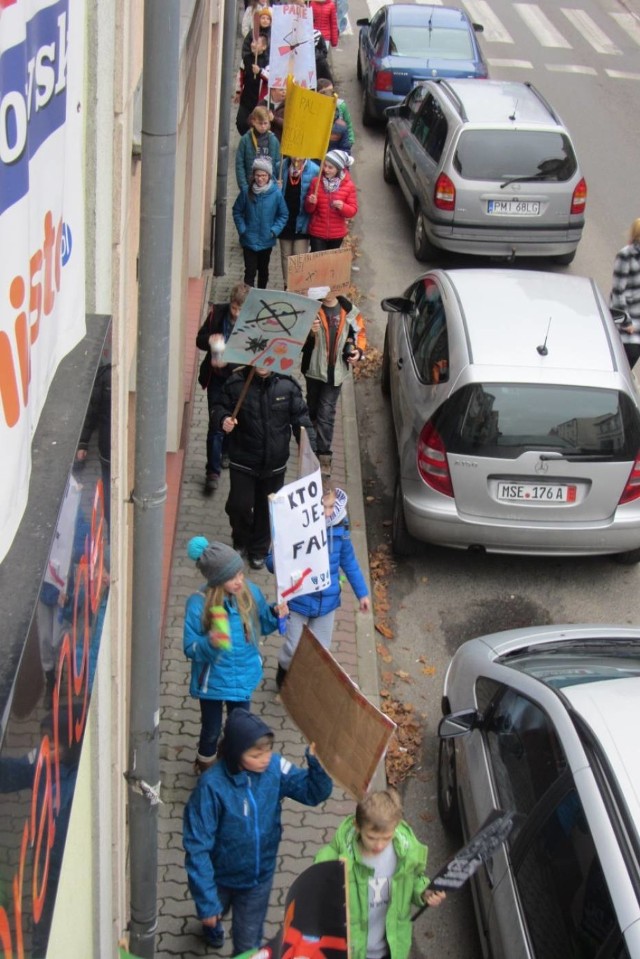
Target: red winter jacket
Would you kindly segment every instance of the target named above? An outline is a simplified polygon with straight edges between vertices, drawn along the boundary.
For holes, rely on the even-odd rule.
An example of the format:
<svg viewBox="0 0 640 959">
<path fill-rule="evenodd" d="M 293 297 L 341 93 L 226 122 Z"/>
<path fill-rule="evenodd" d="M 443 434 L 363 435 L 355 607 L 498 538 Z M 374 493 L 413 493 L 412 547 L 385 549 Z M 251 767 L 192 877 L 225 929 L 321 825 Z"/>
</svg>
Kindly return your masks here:
<svg viewBox="0 0 640 959">
<path fill-rule="evenodd" d="M 334 0 L 311 0 L 310 5 L 312 9 L 314 28 L 320 31 L 324 39 L 334 47 L 338 47 L 338 41 L 339 35 L 336 8 Z"/>
<path fill-rule="evenodd" d="M 339 187 L 334 193 L 327 192 L 321 181 L 316 205 L 309 203 L 309 197 L 315 194 L 317 178 L 312 179 L 304 206 L 306 211 L 311 214 L 308 229 L 309 235 L 324 239 L 336 239 L 346 236 L 348 230 L 347 221 L 357 215 L 358 207 L 356 187 L 347 171 L 345 173 Z M 341 210 L 333 209 L 330 204 L 336 199 L 342 200 L 344 205 Z"/>
</svg>

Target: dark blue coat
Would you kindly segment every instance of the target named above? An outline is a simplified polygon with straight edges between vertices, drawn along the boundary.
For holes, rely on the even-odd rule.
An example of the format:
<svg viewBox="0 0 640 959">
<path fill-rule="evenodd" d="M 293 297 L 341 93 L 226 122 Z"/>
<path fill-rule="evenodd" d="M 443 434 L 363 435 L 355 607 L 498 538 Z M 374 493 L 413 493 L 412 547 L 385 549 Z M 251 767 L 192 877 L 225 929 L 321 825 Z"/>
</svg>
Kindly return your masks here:
<svg viewBox="0 0 640 959">
<path fill-rule="evenodd" d="M 265 250 L 274 246 L 279 235 L 287 222 L 289 214 L 285 201 L 275 181 L 271 180 L 268 191 L 257 195 L 246 189 L 241 191 L 233 205 L 233 217 L 239 236 L 241 245 L 255 251 Z"/>
<path fill-rule="evenodd" d="M 332 781 L 315 758 L 307 752 L 308 769 L 297 768 L 280 755 L 274 754 L 265 772 L 255 773 L 244 770 L 231 774 L 227 759 L 221 758 L 202 775 L 185 808 L 184 814 L 183 843 L 186 855 L 185 862 L 190 889 L 200 919 L 220 915 L 222 908 L 217 892 L 217 883 L 235 889 L 249 889 L 271 878 L 275 870 L 277 853 L 281 835 L 281 805 L 283 798 L 288 797 L 308 806 L 315 806 L 328 798 L 332 789 Z"/>
</svg>

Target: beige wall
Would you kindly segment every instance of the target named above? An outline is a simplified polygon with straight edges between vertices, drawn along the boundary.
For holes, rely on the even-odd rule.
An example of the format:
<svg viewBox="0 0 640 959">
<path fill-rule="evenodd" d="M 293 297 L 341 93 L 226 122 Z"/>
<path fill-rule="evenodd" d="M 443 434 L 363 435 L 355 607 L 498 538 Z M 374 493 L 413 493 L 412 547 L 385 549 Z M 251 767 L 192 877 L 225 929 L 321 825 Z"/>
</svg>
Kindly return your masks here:
<svg viewBox="0 0 640 959">
<path fill-rule="evenodd" d="M 136 93 L 142 74 L 143 0 L 88 0 L 87 83 L 89 98 L 86 127 L 87 301 L 91 310 L 112 315 L 112 514 L 110 562 L 111 591 L 66 850 L 49 954 L 81 959 L 116 959 L 118 942 L 124 935 L 129 918 L 127 800 L 123 774 L 128 762 L 129 673 L 132 588 L 132 507 L 128 501 L 134 478 L 135 378 L 138 300 L 137 261 L 139 246 L 140 184 L 142 161 L 132 154 Z M 171 309 L 168 450 L 179 448 L 184 408 L 184 352 L 194 346 L 185 340 L 187 279 L 200 274 L 204 250 L 208 246 L 209 214 L 214 201 L 221 32 L 217 26 L 219 0 L 181 0 L 182 25 Z"/>
</svg>

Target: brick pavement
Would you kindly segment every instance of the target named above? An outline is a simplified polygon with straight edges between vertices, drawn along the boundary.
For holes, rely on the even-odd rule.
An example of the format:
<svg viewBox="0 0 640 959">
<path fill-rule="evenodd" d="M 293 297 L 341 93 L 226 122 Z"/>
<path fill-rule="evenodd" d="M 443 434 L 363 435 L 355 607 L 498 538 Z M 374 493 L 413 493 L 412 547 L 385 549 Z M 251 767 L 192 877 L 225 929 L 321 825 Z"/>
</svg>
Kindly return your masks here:
<svg viewBox="0 0 640 959">
<path fill-rule="evenodd" d="M 224 507 L 228 490 L 228 470 L 223 472 L 218 490 L 210 497 L 203 496 L 207 419 L 206 394 L 196 386 L 183 476 L 166 612 L 161 690 L 160 747 L 163 804 L 159 813 L 159 858 L 157 959 L 192 959 L 209 954 L 200 937 L 200 927 L 187 886 L 181 840 L 183 807 L 197 781 L 193 769 L 200 723 L 198 703 L 188 695 L 190 667 L 182 652 L 183 607 L 188 596 L 201 585 L 202 578 L 186 555 L 186 543 L 194 534 L 231 543 L 230 529 Z M 275 933 L 282 919 L 285 891 L 302 869 L 311 864 L 318 848 L 330 839 L 342 818 L 353 809 L 353 801 L 337 787 L 329 801 L 312 810 L 286 799 L 283 809 L 284 830 L 265 932 L 267 937 Z M 368 559 L 354 391 L 350 380 L 342 389 L 334 438 L 333 480 L 348 491 L 352 536 L 360 564 L 368 577 Z M 332 652 L 371 701 L 378 702 L 378 686 L 372 614 L 360 614 L 351 589 L 346 585 L 341 608 L 336 615 Z M 305 743 L 276 696 L 275 675 L 279 637 L 276 633 L 264 641 L 264 679 L 254 697 L 254 708 L 275 731 L 276 749 L 298 764 L 302 761 Z M 230 168 L 226 255 L 227 275 L 212 281 L 212 298 L 222 302 L 243 273 L 242 254 L 230 213 L 236 193 L 232 164 Z M 273 578 L 264 571 L 248 571 L 267 596 L 273 596 Z M 281 287 L 280 257 L 276 247 L 271 260 L 271 288 Z M 293 479 L 296 460 L 294 443 L 287 480 Z M 219 955 L 231 955 L 228 943 Z"/>
</svg>

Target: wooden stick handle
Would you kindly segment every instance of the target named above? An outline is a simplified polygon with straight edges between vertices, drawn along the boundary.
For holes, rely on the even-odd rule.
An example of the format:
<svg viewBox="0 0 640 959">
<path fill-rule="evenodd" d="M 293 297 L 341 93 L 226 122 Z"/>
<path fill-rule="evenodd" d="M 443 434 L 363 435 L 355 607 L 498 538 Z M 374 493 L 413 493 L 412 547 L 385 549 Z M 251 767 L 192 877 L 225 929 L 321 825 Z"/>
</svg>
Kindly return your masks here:
<svg viewBox="0 0 640 959">
<path fill-rule="evenodd" d="M 251 367 L 241 392 L 234 409 L 231 415 L 233 419 L 236 419 L 238 413 L 243 403 L 255 374 L 255 367 Z"/>
</svg>

